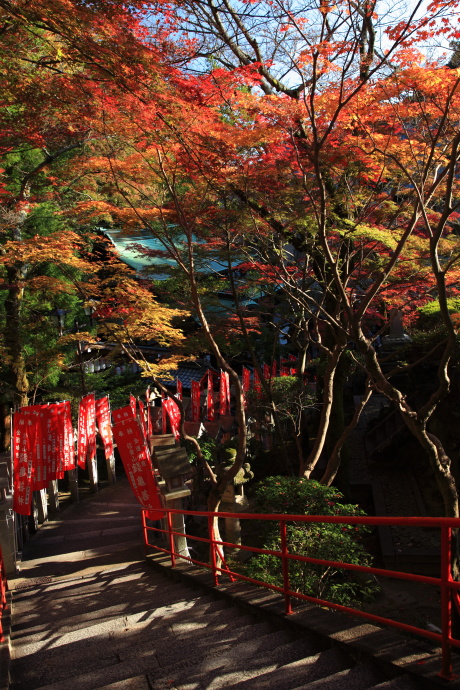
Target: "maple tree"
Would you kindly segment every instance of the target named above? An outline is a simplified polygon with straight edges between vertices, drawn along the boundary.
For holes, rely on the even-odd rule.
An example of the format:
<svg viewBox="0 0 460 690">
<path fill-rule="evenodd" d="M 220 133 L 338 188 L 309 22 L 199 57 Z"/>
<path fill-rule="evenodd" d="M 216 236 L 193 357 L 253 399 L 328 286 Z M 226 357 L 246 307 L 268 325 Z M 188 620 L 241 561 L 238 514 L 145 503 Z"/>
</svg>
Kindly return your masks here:
<svg viewBox="0 0 460 690">
<path fill-rule="evenodd" d="M 0 106 L 0 210 L 5 324 L 3 330 L 3 347 L 7 365 L 8 397 L 10 404 L 26 405 L 29 389 L 29 376 L 25 340 L 28 318 L 25 294 L 40 291 L 43 300 L 55 308 L 63 301 L 58 295 L 75 289 L 76 271 L 92 271 L 92 267 L 77 258 L 81 239 L 71 231 L 71 224 L 61 221 L 59 230 L 54 220 L 70 201 L 69 189 L 73 180 L 65 175 L 64 164 L 73 156 L 81 154 L 93 129 L 99 125 L 101 99 L 109 101 L 117 91 L 141 90 L 146 87 L 146 66 L 158 61 L 159 51 L 153 51 L 142 38 L 146 32 L 139 22 L 145 15 L 142 5 L 116 3 L 32 2 L 25 5 L 7 1 L 0 3 L 0 80 L 2 87 L 2 100 Z M 48 229 L 36 225 L 33 214 L 53 201 L 55 205 L 49 216 Z M 80 287 L 80 298 L 86 293 Z M 55 232 L 49 237 L 51 226 Z M 49 268 L 54 263 L 54 274 Z"/>
<path fill-rule="evenodd" d="M 265 265 L 307 317 L 321 321 L 316 345 L 328 354 L 324 379 L 325 394 L 321 416 L 322 429 L 326 429 L 333 402 L 333 388 L 338 362 L 352 339 L 365 360 L 361 364 L 368 374 L 367 396 L 374 387 L 397 404 L 406 423 L 428 452 L 448 511 L 457 512 L 456 488 L 442 445 L 426 428 L 430 417 L 449 385 L 448 364 L 456 345 L 456 330 L 447 307 L 447 299 L 458 291 L 458 241 L 451 224 L 456 221 L 456 197 L 458 149 L 458 74 L 439 65 L 405 66 L 406 55 L 398 72 L 360 90 L 360 97 L 345 107 L 340 98 L 335 103 L 330 90 L 316 101 L 314 119 L 301 137 L 296 135 L 301 113 L 270 102 L 268 117 L 283 119 L 282 149 L 271 144 L 269 154 L 259 157 L 267 175 L 278 181 L 281 169 L 297 172 L 298 202 L 303 204 L 300 220 L 310 219 L 310 232 L 301 235 L 295 225 L 298 221 L 291 188 L 288 200 L 280 195 L 281 206 L 276 206 L 277 196 L 268 197 L 252 183 L 250 203 L 261 223 L 277 231 L 280 251 L 287 237 L 302 250 L 300 264 L 287 257 L 285 261 Z M 438 373 L 438 386 L 424 405 L 415 411 L 404 394 L 390 382 L 395 372 L 384 374 L 368 333 L 369 318 L 382 323 L 377 308 L 382 302 L 408 311 L 437 295 L 447 338 Z M 319 434 L 304 470 L 309 477 L 324 446 L 325 434 Z M 324 480 L 331 481 L 337 468 L 337 452 L 333 454 Z M 274 243 L 271 235 L 266 246 L 259 247 L 267 259 Z M 340 127 L 329 129 L 339 107 Z M 302 286 L 314 282 L 316 295 Z M 259 103 L 256 118 L 267 116 Z"/>
<path fill-rule="evenodd" d="M 195 262 L 201 251 L 226 251 L 230 278 L 233 260 L 246 248 L 246 259 L 265 280 L 281 286 L 298 313 L 295 325 L 306 346 L 311 340 L 324 355 L 323 400 L 316 441 L 301 471 L 309 477 L 324 449 L 331 422 L 338 375 L 352 340 L 360 354 L 355 363 L 367 373 L 366 397 L 376 389 L 393 401 L 429 456 L 449 515 L 459 514 L 455 482 L 442 443 L 428 429 L 429 418 L 449 386 L 448 368 L 456 343 L 456 328 L 445 306 L 447 298 L 456 293 L 458 248 L 452 224 L 456 219 L 458 140 L 458 71 L 429 60 L 409 43 L 441 35 L 450 40 L 456 37 L 456 3 L 433 3 L 421 14 L 421 3 L 386 29 L 387 48 L 380 52 L 374 48 L 378 22 L 376 5 L 362 5 L 339 27 L 339 13 L 346 5 L 317 7 L 313 31 L 303 30 L 300 11 L 294 16 L 280 9 L 277 28 L 299 35 L 295 54 L 289 57 L 302 85 L 293 92 L 267 77 L 266 55 L 259 60 L 242 58 L 234 69 L 214 69 L 200 76 L 170 75 L 163 96 L 142 104 L 142 119 L 129 116 L 107 125 L 107 135 L 91 165 L 112 181 L 113 198 L 81 205 L 81 211 L 110 215 L 119 225 L 148 227 L 163 244 L 163 253 L 176 261 L 187 281 L 191 301 L 216 359 L 237 380 L 218 347 L 203 309 Z M 438 384 L 424 405 L 415 409 L 382 368 L 368 332 L 370 325 L 380 325 L 382 303 L 409 312 L 436 295 L 447 337 L 438 372 Z M 332 481 L 349 427 L 339 434 L 324 481 Z M 240 429 L 244 424 L 244 411 L 239 412 Z M 296 251 L 286 252 L 287 243 Z M 263 4 L 253 3 L 257 12 Z"/>
<path fill-rule="evenodd" d="M 31 187 L 62 159 L 57 185 L 60 194 L 71 179 L 71 192 L 65 201 L 84 223 L 114 222 L 125 229 L 147 227 L 162 245 L 155 258 L 173 260 L 186 286 L 181 297 L 172 292 L 170 307 L 191 308 L 219 365 L 229 374 L 237 394 L 240 445 L 233 470 L 219 481 L 212 475 L 211 507 L 217 507 L 224 487 L 244 462 L 246 423 L 240 381 L 226 354 L 225 334 L 233 343 L 239 330 L 258 361 L 251 333 L 258 331 L 257 311 L 249 321 L 244 296 L 253 279 L 261 291 L 282 293 L 283 299 L 273 303 L 273 323 L 291 322 L 303 372 L 307 350 L 313 343 L 324 361 L 323 396 L 316 440 L 300 471 L 309 477 L 327 446 L 330 460 L 323 482 L 333 481 L 345 441 L 359 416 L 359 408 L 349 427 L 334 423 L 351 360 L 367 374 L 365 398 L 378 389 L 394 403 L 430 458 L 449 516 L 459 513 L 456 486 L 442 442 L 427 427 L 436 406 L 449 389 L 449 367 L 456 344 L 456 325 L 446 305 L 458 288 L 457 248 L 458 71 L 444 67 L 448 58 L 430 61 L 415 46 L 429 40 L 456 41 L 458 31 L 456 2 L 415 3 L 404 15 L 379 18 L 378 3 L 295 4 L 254 2 L 242 8 L 205 1 L 160 8 L 101 2 L 78 7 L 75 16 L 66 19 L 70 3 L 32 3 L 23 8 L 0 2 L 5 19 L 3 61 L 18 65 L 28 99 L 20 95 L 19 80 L 8 80 L 9 106 L 3 109 L 6 154 L 15 146 L 32 146 L 40 155 L 15 192 L 7 184 L 8 210 L 17 214 L 8 248 L 22 258 L 10 266 L 10 315 L 18 314 L 27 243 L 17 233 L 32 204 Z M 446 334 L 439 359 L 438 381 L 426 403 L 416 409 L 377 359 L 369 329 L 388 326 L 382 307 L 396 307 L 412 318 L 415 307 L 436 297 Z M 89 293 L 101 298 L 100 321 L 120 342 L 162 332 L 155 310 L 161 309 L 150 291 L 134 285 L 122 294 L 109 284 L 100 289 L 91 283 Z M 224 323 L 207 301 L 212 285 L 201 277 L 204 270 L 214 272 L 216 255 L 227 269 L 227 284 L 233 292 L 235 317 Z M 251 268 L 252 277 L 235 280 L 233 267 L 244 262 Z M 109 315 L 111 301 L 127 311 L 118 324 Z M 174 328 L 162 331 L 180 350 L 181 340 Z M 179 47 L 172 39 L 182 31 L 186 39 Z M 145 318 L 136 308 L 136 300 L 145 307 Z"/>
</svg>

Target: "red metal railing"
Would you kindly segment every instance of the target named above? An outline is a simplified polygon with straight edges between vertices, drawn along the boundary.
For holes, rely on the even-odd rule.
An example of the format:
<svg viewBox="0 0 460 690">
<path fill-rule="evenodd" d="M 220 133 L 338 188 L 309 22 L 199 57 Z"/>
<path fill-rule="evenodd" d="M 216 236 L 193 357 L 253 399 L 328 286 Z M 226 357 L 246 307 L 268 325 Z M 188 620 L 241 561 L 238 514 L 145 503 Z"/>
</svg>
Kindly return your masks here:
<svg viewBox="0 0 460 690">
<path fill-rule="evenodd" d="M 3 617 L 3 613 L 7 606 L 6 592 L 8 591 L 8 586 L 4 561 L 2 551 L 0 546 L 0 642 L 4 642 L 3 623 L 2 619 Z"/>
<path fill-rule="evenodd" d="M 458 598 L 460 583 L 454 580 L 452 574 L 452 530 L 460 528 L 460 518 L 437 518 L 407 517 L 402 518 L 382 517 L 308 516 L 271 514 L 214 513 L 165 509 L 167 529 L 163 529 L 146 525 L 146 511 L 142 511 L 142 518 L 146 551 L 151 548 L 170 555 L 172 568 L 178 558 L 211 570 L 213 574 L 215 585 L 219 585 L 219 574 L 226 574 L 233 580 L 239 579 L 281 593 L 284 598 L 286 615 L 292 614 L 291 599 L 296 598 L 366 619 L 380 625 L 390 626 L 409 633 L 430 639 L 440 644 L 442 649 L 442 668 L 439 674 L 444 680 L 453 680 L 451 657 L 452 647 L 460 648 L 460 641 L 452 637 L 452 606 L 454 597 Z M 319 559 L 290 553 L 286 527 L 289 522 L 348 524 L 352 525 L 422 527 L 439 528 L 441 532 L 440 578 L 404 572 Z M 290 589 L 289 561 L 298 561 L 432 585 L 440 588 L 441 596 L 441 634 L 428 630 L 294 591 Z M 276 551 L 241 545 L 237 545 L 238 549 L 260 554 L 267 554 L 279 557 L 282 563 L 283 587 L 278 586 L 248 577 L 229 569 L 225 561 L 219 567 L 217 555 L 222 559 L 222 547 L 226 546 L 235 549 L 235 544 L 216 540 L 213 525 L 215 518 L 235 518 L 241 520 L 277 521 L 280 527 L 281 551 Z M 173 530 L 172 519 L 173 514 L 207 517 L 209 537 L 205 538 Z M 176 536 L 210 544 L 210 561 L 206 563 L 174 551 L 174 540 Z M 149 531 L 166 535 L 169 548 L 149 543 Z"/>
</svg>

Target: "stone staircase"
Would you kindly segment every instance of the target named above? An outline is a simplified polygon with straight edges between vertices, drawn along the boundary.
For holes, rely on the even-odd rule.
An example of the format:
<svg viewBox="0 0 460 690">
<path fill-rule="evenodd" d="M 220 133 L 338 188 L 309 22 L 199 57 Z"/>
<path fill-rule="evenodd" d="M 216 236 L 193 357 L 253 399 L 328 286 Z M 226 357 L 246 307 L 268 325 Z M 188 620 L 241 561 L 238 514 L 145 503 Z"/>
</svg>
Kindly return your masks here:
<svg viewBox="0 0 460 690">
<path fill-rule="evenodd" d="M 185 584 L 172 581 L 142 562 L 119 569 L 18 590 L 14 597 L 13 649 L 14 653 L 12 690 L 65 690 L 84 690 L 92 688 L 143 690 L 175 688 L 179 690 L 233 688 L 355 688 L 417 688 L 408 677 L 389 682 L 369 665 L 353 664 L 349 656 L 340 649 L 321 650 L 321 645 L 287 630 L 275 629 L 270 623 L 258 621 L 254 616 Z"/>
<path fill-rule="evenodd" d="M 124 481 L 65 511 L 59 519 L 48 523 L 25 546 L 20 576 L 12 581 L 13 594 L 11 690 L 172 690 L 263 689 L 356 690 L 373 688 L 395 690 L 436 687 L 434 672 L 439 670 L 439 654 L 423 643 L 408 643 L 394 634 L 312 606 L 301 606 L 292 617 L 285 618 L 273 609 L 280 606 L 278 595 L 237 583 L 222 584 L 222 594 L 206 584 L 207 571 L 193 576 L 188 565 L 178 567 L 177 581 L 169 577 L 166 558 L 144 559 L 139 510 Z M 391 655 L 400 662 L 389 662 Z M 373 660 L 373 644 L 377 653 Z"/>
</svg>

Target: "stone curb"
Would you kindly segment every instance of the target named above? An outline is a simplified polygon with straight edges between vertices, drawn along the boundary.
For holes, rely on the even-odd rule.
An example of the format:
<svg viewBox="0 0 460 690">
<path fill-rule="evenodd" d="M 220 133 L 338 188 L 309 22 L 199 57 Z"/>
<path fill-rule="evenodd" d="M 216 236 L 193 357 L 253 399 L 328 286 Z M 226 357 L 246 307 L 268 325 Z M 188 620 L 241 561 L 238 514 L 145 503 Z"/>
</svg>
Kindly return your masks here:
<svg viewBox="0 0 460 690">
<path fill-rule="evenodd" d="M 441 650 L 429 640 L 414 639 L 394 629 L 379 628 L 359 618 L 307 604 L 296 605 L 292 616 L 285 616 L 283 597 L 275 592 L 240 581 L 233 583 L 226 581 L 215 587 L 210 571 L 176 560 L 176 568 L 172 568 L 168 557 L 156 554 L 147 556 L 147 561 L 155 568 L 176 580 L 184 580 L 190 584 L 212 592 L 218 597 L 225 599 L 232 605 L 248 610 L 257 617 L 268 619 L 278 627 L 285 627 L 298 634 L 310 637 L 323 648 L 338 647 L 356 662 L 366 662 L 381 670 L 390 679 L 407 674 L 422 688 L 450 688 L 460 690 L 460 657 L 453 655 L 453 668 L 456 678 L 448 682 L 437 675 L 441 669 Z"/>
</svg>

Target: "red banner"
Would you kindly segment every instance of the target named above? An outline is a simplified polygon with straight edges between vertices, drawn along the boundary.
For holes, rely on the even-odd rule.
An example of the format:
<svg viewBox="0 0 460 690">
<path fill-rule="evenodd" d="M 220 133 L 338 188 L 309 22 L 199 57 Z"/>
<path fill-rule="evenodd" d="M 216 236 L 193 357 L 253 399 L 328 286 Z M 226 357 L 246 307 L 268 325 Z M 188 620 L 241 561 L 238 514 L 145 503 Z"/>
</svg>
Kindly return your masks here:
<svg viewBox="0 0 460 690">
<path fill-rule="evenodd" d="M 21 413 L 34 415 L 37 419 L 36 438 L 33 453 L 33 489 L 38 490 L 47 487 L 49 481 L 64 477 L 64 471 L 75 468 L 73 431 L 70 401 L 45 405 L 26 406 L 20 409 Z"/>
<path fill-rule="evenodd" d="M 183 388 L 182 383 L 179 378 L 177 378 L 176 383 L 176 397 L 180 400 L 182 401 L 183 397 Z"/>
<path fill-rule="evenodd" d="M 36 405 L 34 406 L 28 406 L 20 408 L 20 413 L 29 415 L 28 420 L 28 424 L 31 419 L 35 429 L 36 436 L 32 451 L 32 459 L 33 463 L 32 472 L 33 490 L 47 487 L 47 481 L 43 482 L 43 478 L 46 474 L 45 463 L 43 453 L 42 428 L 46 425 L 41 421 L 44 416 L 44 409 L 46 409 L 46 405 Z"/>
<path fill-rule="evenodd" d="M 13 510 L 18 513 L 24 515 L 29 515 L 31 510 L 32 490 L 33 461 L 35 453 L 35 446 L 39 424 L 39 417 L 37 413 L 30 412 L 17 412 L 14 414 L 13 429 L 13 463 L 14 471 Z"/>
<path fill-rule="evenodd" d="M 289 363 L 290 362 L 294 362 L 297 361 L 297 357 L 294 355 L 290 354 L 288 358 Z"/>
<path fill-rule="evenodd" d="M 64 407 L 63 403 L 57 403 L 44 406 L 41 416 L 43 457 L 45 462 L 46 472 L 46 478 L 48 482 L 63 477 L 64 473 L 64 444 L 65 428 Z"/>
<path fill-rule="evenodd" d="M 244 398 L 249 391 L 251 386 L 251 375 L 250 370 L 243 366 L 242 371 L 242 386 L 243 396 Z"/>
<path fill-rule="evenodd" d="M 113 433 L 128 480 L 137 499 L 142 506 L 149 511 L 148 519 L 157 520 L 163 518 L 165 513 L 161 511 L 161 499 L 154 476 L 150 458 L 138 421 L 132 416 L 114 425 Z"/>
<path fill-rule="evenodd" d="M 15 413 L 13 425 L 13 461 L 15 465 L 15 472 L 14 477 L 16 497 L 14 510 L 22 514 L 29 514 L 31 496 L 30 492 L 36 490 L 46 488 L 51 480 L 62 478 L 65 471 L 75 467 L 73 434 L 70 401 L 52 404 L 29 406 L 23 407 L 19 412 Z M 25 464 L 27 464 L 27 469 L 24 475 Z M 30 493 L 26 494 L 28 486 Z"/>
<path fill-rule="evenodd" d="M 243 392 L 245 393 L 249 391 L 251 386 L 251 374 L 250 370 L 245 367 L 243 367 L 242 372 L 242 384 Z"/>
<path fill-rule="evenodd" d="M 145 407 L 142 401 L 139 399 L 138 403 L 139 409 L 139 415 L 138 415 L 140 420 L 141 426 L 144 436 L 144 437 L 147 441 L 148 436 L 147 435 L 147 424 L 145 416 Z"/>
<path fill-rule="evenodd" d="M 295 368 L 291 367 L 290 370 L 290 375 L 292 376 L 296 376 L 297 374 L 297 368 Z"/>
<path fill-rule="evenodd" d="M 208 421 L 215 421 L 214 399 L 213 394 L 214 381 L 212 372 L 208 369 L 207 390 L 207 417 Z"/>
<path fill-rule="evenodd" d="M 221 374 L 220 383 L 220 414 L 225 416 L 230 414 L 230 387 L 229 376 L 228 372 L 223 371 Z"/>
<path fill-rule="evenodd" d="M 74 444 L 74 435 L 71 412 L 71 405 L 70 401 L 63 402 L 64 408 L 64 458 L 63 467 L 64 471 L 70 470 L 74 469 L 76 465 L 75 461 Z"/>
<path fill-rule="evenodd" d="M 280 369 L 280 376 L 289 376 L 289 368 L 284 366 L 281 366 Z"/>
<path fill-rule="evenodd" d="M 88 441 L 88 461 L 91 462 L 96 456 L 96 422 L 95 399 L 95 395 L 91 394 L 87 409 L 87 417 L 88 433 L 87 437 Z"/>
<path fill-rule="evenodd" d="M 170 396 L 162 401 L 162 405 L 164 418 L 166 418 L 166 412 L 170 420 L 171 430 L 175 437 L 176 441 L 180 441 L 179 423 L 180 425 L 180 411 L 178 406 L 174 400 Z"/>
<path fill-rule="evenodd" d="M 130 406 L 133 412 L 133 415 L 135 418 L 136 414 L 136 399 L 134 395 L 130 394 Z"/>
<path fill-rule="evenodd" d="M 265 380 L 269 380 L 271 376 L 270 368 L 267 364 L 263 364 L 263 375 Z"/>
<path fill-rule="evenodd" d="M 258 371 L 254 368 L 254 389 L 258 396 L 259 395 L 261 391 L 261 383 Z"/>
<path fill-rule="evenodd" d="M 113 410 L 112 412 L 113 424 L 118 423 L 127 419 L 135 418 L 131 406 L 127 404 L 127 406 Z"/>
<path fill-rule="evenodd" d="M 200 419 L 200 394 L 201 396 L 200 384 L 198 381 L 192 380 L 191 385 L 191 399 L 192 421 L 197 423 Z"/>
<path fill-rule="evenodd" d="M 164 403 L 166 399 L 166 395 L 164 394 L 162 395 L 161 408 L 161 432 L 164 436 L 167 432 L 167 418 Z"/>
<path fill-rule="evenodd" d="M 96 410 L 96 419 L 99 432 L 103 442 L 106 460 L 109 460 L 113 454 L 113 440 L 110 413 L 110 407 L 108 397 L 106 396 L 100 399 L 95 402 Z"/>
<path fill-rule="evenodd" d="M 150 385 L 146 390 L 146 410 L 147 436 L 149 440 L 152 435 L 153 431 L 152 430 L 152 424 L 150 400 Z"/>
<path fill-rule="evenodd" d="M 87 457 L 90 462 L 95 457 L 96 451 L 96 437 L 95 439 L 96 429 L 95 400 L 95 395 L 92 393 L 82 398 L 80 402 L 78 424 L 78 466 L 85 469 Z"/>
</svg>

